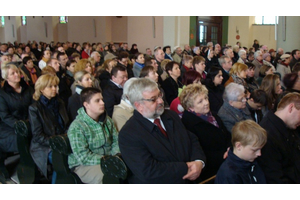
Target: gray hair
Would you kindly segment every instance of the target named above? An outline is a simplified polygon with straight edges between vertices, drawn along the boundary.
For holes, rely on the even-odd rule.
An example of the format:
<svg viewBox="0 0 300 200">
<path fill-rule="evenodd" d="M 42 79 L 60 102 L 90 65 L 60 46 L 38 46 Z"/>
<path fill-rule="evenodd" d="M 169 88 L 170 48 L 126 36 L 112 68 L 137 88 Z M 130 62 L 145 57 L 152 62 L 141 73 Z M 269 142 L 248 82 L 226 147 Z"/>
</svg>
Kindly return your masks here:
<svg viewBox="0 0 300 200">
<path fill-rule="evenodd" d="M 227 102 L 231 101 L 235 101 L 239 99 L 237 98 L 242 94 L 243 94 L 245 90 L 244 86 L 236 83 L 231 83 L 225 87 L 225 90 L 223 96 L 223 100 Z"/>
<path fill-rule="evenodd" d="M 218 61 L 221 67 L 222 65 L 223 64 L 226 62 L 225 59 L 226 58 L 230 59 L 231 61 L 231 58 L 229 56 L 225 55 L 221 56 L 219 59 L 218 57 Z"/>
<path fill-rule="evenodd" d="M 258 52 L 257 50 L 254 54 L 254 58 L 256 59 L 259 55 L 262 55 L 262 52 L 258 50 Z"/>
<path fill-rule="evenodd" d="M 128 99 L 129 88 L 131 84 L 132 83 L 139 78 L 136 77 L 133 77 L 129 79 L 125 82 L 123 89 L 123 93 L 122 98 L 123 100 Z"/>
<path fill-rule="evenodd" d="M 241 51 L 240 49 L 238 53 L 239 57 L 240 57 L 245 54 L 246 54 L 246 51 L 243 49 L 241 49 Z"/>
<path fill-rule="evenodd" d="M 155 90 L 158 89 L 158 86 L 156 82 L 147 78 L 139 78 L 134 80 L 133 80 L 129 87 L 128 88 L 127 96 L 130 102 L 133 106 L 135 109 L 134 103 L 141 100 L 143 97 L 143 92 L 148 91 L 150 92 Z"/>
<path fill-rule="evenodd" d="M 13 69 L 19 72 L 19 71 L 18 67 L 13 64 L 6 64 L 6 65 L 1 67 L 1 75 L 4 80 L 7 80 L 8 74 L 9 69 Z"/>
<path fill-rule="evenodd" d="M 97 51 L 94 51 L 92 52 L 90 57 L 94 58 L 95 55 L 98 54 L 101 56 Z"/>
</svg>

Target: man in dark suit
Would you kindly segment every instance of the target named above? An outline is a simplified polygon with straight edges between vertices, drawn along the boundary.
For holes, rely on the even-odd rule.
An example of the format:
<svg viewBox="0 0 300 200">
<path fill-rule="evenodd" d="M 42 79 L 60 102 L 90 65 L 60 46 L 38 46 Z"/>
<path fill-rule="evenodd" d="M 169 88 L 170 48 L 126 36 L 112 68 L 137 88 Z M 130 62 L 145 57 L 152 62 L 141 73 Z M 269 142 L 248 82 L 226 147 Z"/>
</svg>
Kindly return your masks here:
<svg viewBox="0 0 300 200">
<path fill-rule="evenodd" d="M 103 90 L 102 96 L 103 94 L 103 100 L 105 104 L 105 108 L 108 115 L 108 116 L 112 117 L 114 105 L 116 105 L 120 104 L 121 99 L 123 92 L 123 87 L 128 78 L 127 72 L 125 67 L 118 65 L 117 66 L 112 68 L 111 73 L 111 79 Z"/>
<path fill-rule="evenodd" d="M 277 107 L 277 110 L 274 114 L 271 110 L 267 114 L 263 119 L 260 124 L 267 132 L 267 142 L 265 146 L 261 149 L 261 155 L 258 159 L 259 164 L 264 171 L 267 183 L 271 183 L 272 184 L 276 183 L 281 184 L 285 183 L 289 184 L 294 183 L 300 184 L 300 140 L 299 133 L 295 130 L 300 124 L 300 93 L 289 93 L 282 98 Z"/>
<path fill-rule="evenodd" d="M 154 183 L 158 184 L 165 183 L 176 183 L 180 184 L 185 183 L 190 183 L 198 178 L 204 166 L 205 159 L 206 159 L 198 140 L 196 136 L 190 132 L 186 130 L 180 119 L 176 113 L 172 111 L 164 109 L 164 103 L 162 99 L 162 95 L 154 81 L 144 78 L 140 78 L 132 82 L 128 90 L 128 97 L 135 110 L 133 115 L 122 128 L 119 134 L 119 145 L 122 157 L 132 173 L 128 178 L 129 183 L 142 183 L 147 184 Z"/>
<path fill-rule="evenodd" d="M 223 56 L 222 56 L 218 59 L 219 63 L 220 67 L 221 65 L 223 79 L 222 81 L 222 85 L 224 85 L 229 78 L 230 76 L 229 77 L 229 72 L 232 66 L 232 61 L 230 57 L 225 55 Z"/>
</svg>

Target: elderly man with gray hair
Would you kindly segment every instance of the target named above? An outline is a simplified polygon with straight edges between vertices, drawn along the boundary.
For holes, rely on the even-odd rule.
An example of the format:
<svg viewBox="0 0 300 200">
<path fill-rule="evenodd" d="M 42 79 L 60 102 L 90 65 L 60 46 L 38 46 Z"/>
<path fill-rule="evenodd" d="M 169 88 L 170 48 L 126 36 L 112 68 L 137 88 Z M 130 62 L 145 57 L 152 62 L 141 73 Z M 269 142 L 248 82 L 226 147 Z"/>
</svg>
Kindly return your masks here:
<svg viewBox="0 0 300 200">
<path fill-rule="evenodd" d="M 224 103 L 221 107 L 218 112 L 218 116 L 220 117 L 228 131 L 231 132 L 232 128 L 237 122 L 248 119 L 253 119 L 251 118 L 251 114 L 250 112 L 246 106 L 246 102 L 247 100 L 245 96 L 245 89 L 243 86 L 236 83 L 231 83 L 225 87 L 225 90 L 223 96 Z"/>
<path fill-rule="evenodd" d="M 199 176 L 205 164 L 206 159 L 196 135 L 186 130 L 180 119 L 176 113 L 172 111 L 164 109 L 164 103 L 162 99 L 162 94 L 158 88 L 156 82 L 145 78 L 140 78 L 133 81 L 129 86 L 127 95 L 130 102 L 134 108 L 133 116 L 128 120 L 119 133 L 119 145 L 122 157 L 132 173 L 128 177 L 129 183 L 160 184 L 164 183 L 167 184 L 176 183 L 181 184 L 194 182 Z"/>
<path fill-rule="evenodd" d="M 263 60 L 262 53 L 261 51 L 256 51 L 254 54 L 254 60 L 251 62 L 256 66 L 255 69 L 254 76 L 256 80 L 259 76 L 259 74 L 260 68 L 261 68 L 263 64 Z"/>
</svg>

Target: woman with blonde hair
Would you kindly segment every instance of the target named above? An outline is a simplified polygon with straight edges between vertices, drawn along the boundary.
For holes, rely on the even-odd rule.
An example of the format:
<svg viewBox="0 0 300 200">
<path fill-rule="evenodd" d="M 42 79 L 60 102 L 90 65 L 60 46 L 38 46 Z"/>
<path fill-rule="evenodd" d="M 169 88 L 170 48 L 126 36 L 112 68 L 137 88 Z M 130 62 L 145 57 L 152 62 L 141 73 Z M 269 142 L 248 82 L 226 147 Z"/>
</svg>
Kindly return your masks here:
<svg viewBox="0 0 300 200">
<path fill-rule="evenodd" d="M 1 74 L 4 81 L 3 87 L 0 90 L 0 127 L 1 131 L 0 144 L 0 152 L 18 152 L 17 141 L 17 135 L 15 134 L 14 125 L 18 120 L 28 120 L 28 108 L 33 102 L 32 96 L 33 90 L 21 77 L 20 71 L 14 64 L 8 64 L 1 68 Z"/>
<path fill-rule="evenodd" d="M 94 77 L 93 72 L 94 72 L 93 69 L 92 63 L 87 59 L 80 59 L 76 64 L 74 69 L 74 73 L 75 75 L 78 71 L 82 71 L 83 70 L 88 72 L 89 73 L 90 73 L 92 81 L 93 81 L 93 87 L 100 89 L 102 92 L 99 81 Z M 71 86 L 72 96 L 75 92 L 76 86 L 75 81 Z"/>
<path fill-rule="evenodd" d="M 203 85 L 196 83 L 192 83 L 194 84 L 187 85 L 182 91 L 179 97 L 184 110 L 182 117 L 182 121 L 186 128 L 186 129 L 195 134 L 198 138 L 202 148 L 206 156 L 206 169 L 200 174 L 200 178 L 204 180 L 216 174 L 219 168 L 224 160 L 224 155 L 230 145 L 231 138 L 231 134 L 227 130 L 219 116 L 215 113 L 211 112 L 210 107 L 208 96 L 208 92 L 207 88 Z"/>
<path fill-rule="evenodd" d="M 29 120 L 31 127 L 32 134 L 32 138 L 30 148 L 30 152 L 33 159 L 37 166 L 45 177 L 49 180 L 49 174 L 47 171 L 47 167 L 48 159 L 51 164 L 52 162 L 52 152 L 49 143 L 49 138 L 54 135 L 64 134 L 69 126 L 69 120 L 65 106 L 64 102 L 59 98 L 57 94 L 59 81 L 58 77 L 50 74 L 46 74 L 39 77 L 35 85 L 35 91 L 33 95 L 34 103 L 29 106 Z M 55 183 L 56 176 L 54 172 L 52 178 L 52 183 Z"/>
<path fill-rule="evenodd" d="M 240 63 L 235 63 L 232 67 L 230 71 L 229 72 L 230 78 L 226 81 L 224 85 L 225 87 L 229 84 L 233 82 L 244 86 L 245 90 L 245 92 L 249 92 L 249 88 L 247 82 L 245 80 L 247 77 L 248 66 L 246 64 Z"/>
<path fill-rule="evenodd" d="M 77 111 L 82 105 L 80 98 L 80 96 L 82 89 L 89 87 L 92 87 L 92 80 L 91 75 L 87 72 L 83 70 L 75 73 L 74 77 L 76 88 L 75 87 L 75 92 L 70 98 L 69 96 L 67 110 L 69 117 L 71 123 L 74 119 L 75 119 L 77 115 Z"/>
</svg>

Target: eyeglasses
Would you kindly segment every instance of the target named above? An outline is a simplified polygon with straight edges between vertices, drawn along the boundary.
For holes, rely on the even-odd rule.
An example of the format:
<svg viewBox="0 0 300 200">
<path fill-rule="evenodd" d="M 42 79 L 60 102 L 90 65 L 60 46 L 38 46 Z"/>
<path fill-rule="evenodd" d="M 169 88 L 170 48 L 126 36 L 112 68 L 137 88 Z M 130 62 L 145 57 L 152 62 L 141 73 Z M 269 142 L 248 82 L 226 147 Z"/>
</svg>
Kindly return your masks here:
<svg viewBox="0 0 300 200">
<path fill-rule="evenodd" d="M 244 103 L 248 100 L 244 97 L 240 100 L 236 100 L 236 102 L 240 102 Z"/>
<path fill-rule="evenodd" d="M 159 92 L 161 93 L 157 94 L 159 95 L 150 99 L 146 99 L 142 98 L 141 101 L 146 101 L 154 103 L 160 98 L 163 98 L 163 93 Z"/>
</svg>

